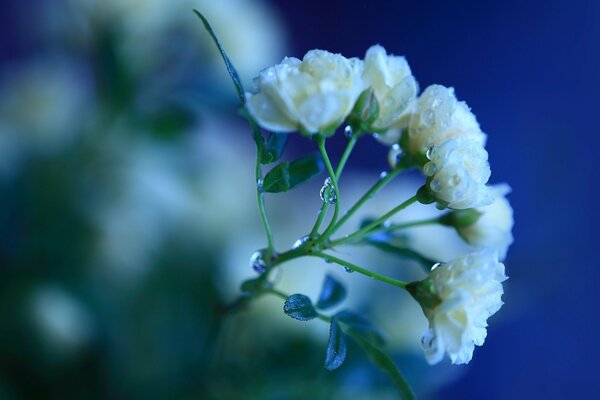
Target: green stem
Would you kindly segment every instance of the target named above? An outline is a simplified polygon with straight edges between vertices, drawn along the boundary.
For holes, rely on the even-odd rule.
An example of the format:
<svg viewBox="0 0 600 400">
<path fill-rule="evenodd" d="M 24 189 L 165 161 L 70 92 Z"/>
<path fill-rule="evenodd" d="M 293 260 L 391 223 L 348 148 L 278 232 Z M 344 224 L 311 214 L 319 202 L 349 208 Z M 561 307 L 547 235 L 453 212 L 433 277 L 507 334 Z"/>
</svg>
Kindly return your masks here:
<svg viewBox="0 0 600 400">
<path fill-rule="evenodd" d="M 370 232 L 379 226 L 392 216 L 416 202 L 417 202 L 417 196 L 415 195 L 388 212 L 368 225 L 348 236 L 334 241 L 329 244 L 328 247 L 334 247 L 341 244 L 351 242 L 360 238 L 366 234 Z"/>
<path fill-rule="evenodd" d="M 351 218 L 354 214 L 359 209 L 370 199 L 384 187 L 388 183 L 396 176 L 404 170 L 403 168 L 395 168 L 387 173 L 384 177 L 378 180 L 376 184 L 371 187 L 342 217 L 334 226 L 329 233 L 331 234 L 335 233 L 339 228 Z"/>
<path fill-rule="evenodd" d="M 413 221 L 404 223 L 393 224 L 386 226 L 382 226 L 381 229 L 374 229 L 374 231 L 385 232 L 390 232 L 403 229 L 421 226 L 439 224 L 439 217 L 435 218 L 422 220 Z"/>
<path fill-rule="evenodd" d="M 339 180 L 346 164 L 348 159 L 352 152 L 358 139 L 358 132 L 357 134 L 352 136 L 349 140 L 345 149 L 344 153 L 343 153 L 336 170 L 336 176 L 337 180 Z"/>
<path fill-rule="evenodd" d="M 326 253 L 320 252 L 313 252 L 306 255 L 310 256 L 319 257 L 327 261 L 331 261 L 347 268 L 351 270 L 372 278 L 401 288 L 405 288 L 408 283 L 403 281 L 398 280 L 382 275 L 376 273 L 339 258 L 330 255 Z"/>
<path fill-rule="evenodd" d="M 350 139 L 341 158 L 336 170 L 335 174 L 338 182 L 340 178 L 346 163 L 348 159 L 354 148 L 359 136 L 354 134 Z M 314 225 L 309 235 L 310 238 L 315 238 L 326 214 L 329 204 L 324 202 L 319 212 L 317 220 Z"/>
<path fill-rule="evenodd" d="M 325 137 L 320 134 L 317 138 L 317 142 L 319 149 L 322 156 L 332 184 L 335 192 L 336 198 L 335 206 L 333 215 L 330 223 L 322 235 L 323 238 L 327 238 L 331 233 L 331 231 L 337 220 L 339 212 L 340 194 L 336 174 L 333 169 L 332 165 L 327 153 L 325 146 Z"/>
<path fill-rule="evenodd" d="M 264 201 L 264 194 L 262 190 L 262 177 L 260 159 L 260 150 L 257 146 L 256 168 L 255 171 L 256 175 L 257 189 L 257 198 L 259 211 L 262 222 L 263 223 L 268 243 L 268 252 L 269 256 L 273 253 L 274 249 L 272 231 L 268 219 L 266 212 Z"/>
</svg>

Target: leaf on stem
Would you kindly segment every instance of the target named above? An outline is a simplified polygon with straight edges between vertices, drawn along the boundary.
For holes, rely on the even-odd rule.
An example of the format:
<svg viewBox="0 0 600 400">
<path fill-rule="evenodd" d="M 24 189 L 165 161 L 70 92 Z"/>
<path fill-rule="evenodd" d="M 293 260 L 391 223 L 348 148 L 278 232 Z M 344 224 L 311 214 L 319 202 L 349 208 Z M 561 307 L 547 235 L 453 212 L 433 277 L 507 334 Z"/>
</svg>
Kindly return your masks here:
<svg viewBox="0 0 600 400">
<path fill-rule="evenodd" d="M 307 321 L 313 319 L 317 317 L 317 313 L 315 309 L 312 304 L 311 300 L 305 295 L 301 294 L 294 294 L 286 299 L 283 307 L 284 313 L 292 318 L 302 321 Z"/>
<path fill-rule="evenodd" d="M 246 101 L 245 90 L 238 73 L 209 22 L 204 15 L 197 10 L 193 10 L 196 15 L 200 18 L 205 28 L 213 40 L 219 51 L 222 57 L 229 75 L 234 83 L 240 101 L 244 106 L 242 113 L 248 121 L 252 131 L 254 140 L 257 147 L 259 157 L 262 159 L 268 152 L 266 148 L 265 141 L 257 124 L 246 111 L 245 108 Z"/>
<path fill-rule="evenodd" d="M 328 309 L 337 305 L 345 299 L 346 295 L 346 289 L 340 282 L 330 275 L 327 275 L 325 279 L 317 302 L 316 307 L 320 309 Z"/>
<path fill-rule="evenodd" d="M 318 155 L 314 154 L 300 158 L 291 162 L 281 162 L 268 172 L 264 178 L 263 183 L 263 192 L 276 193 L 285 192 L 306 181 L 312 177 L 323 171 L 324 167 L 323 162 Z"/>
<path fill-rule="evenodd" d="M 260 160 L 262 164 L 268 164 L 277 161 L 281 156 L 289 138 L 288 134 L 278 133 L 271 133 L 268 138 L 264 150 L 261 154 L 261 160 Z"/>
<path fill-rule="evenodd" d="M 346 332 L 363 349 L 371 361 L 388 375 L 396 386 L 402 399 L 411 400 L 416 399 L 416 395 L 390 356 L 374 344 L 351 331 Z"/>
<path fill-rule="evenodd" d="M 363 316 L 355 312 L 344 310 L 335 314 L 335 319 L 341 323 L 346 332 L 351 332 L 355 335 L 359 336 L 373 344 L 382 345 L 385 341 L 381 332 L 367 319 Z"/>
<path fill-rule="evenodd" d="M 403 247 L 392 244 L 391 242 L 378 240 L 369 239 L 365 239 L 364 242 L 369 245 L 385 252 L 401 256 L 418 262 L 424 269 L 428 274 L 431 270 L 431 268 L 436 262 L 407 247 Z"/>
<path fill-rule="evenodd" d="M 331 320 L 330 328 L 330 332 L 328 345 L 326 353 L 325 368 L 330 371 L 334 370 L 341 366 L 345 359 L 347 352 L 347 348 L 345 335 L 335 318 Z"/>
</svg>

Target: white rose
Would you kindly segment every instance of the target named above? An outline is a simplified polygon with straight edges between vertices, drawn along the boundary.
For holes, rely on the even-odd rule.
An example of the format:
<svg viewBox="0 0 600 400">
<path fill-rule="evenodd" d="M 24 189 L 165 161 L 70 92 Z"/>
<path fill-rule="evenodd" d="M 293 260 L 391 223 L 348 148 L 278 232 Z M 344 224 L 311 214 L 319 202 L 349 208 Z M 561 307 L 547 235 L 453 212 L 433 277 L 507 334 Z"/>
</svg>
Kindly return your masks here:
<svg viewBox="0 0 600 400">
<path fill-rule="evenodd" d="M 448 354 L 453 364 L 466 364 L 471 360 L 475 345 L 482 346 L 486 337 L 487 319 L 498 311 L 503 304 L 501 297 L 503 293 L 502 282 L 507 279 L 504 265 L 497 261 L 497 254 L 490 249 L 470 254 L 441 265 L 434 269 L 427 279 L 432 283 L 435 291 L 442 301 L 432 309 L 424 307 L 425 313 L 429 321 L 429 329 L 423 334 L 422 343 L 427 360 L 432 365 L 442 360 L 444 353 Z"/>
<path fill-rule="evenodd" d="M 512 228 L 514 224 L 513 214 L 513 210 L 509 202 L 505 197 L 511 190 L 507 184 L 492 186 L 491 191 L 495 199 L 493 203 L 487 206 L 477 209 L 482 214 L 474 224 L 465 227 L 457 228 L 460 235 L 470 244 L 478 248 L 490 247 L 494 249 L 498 252 L 500 260 L 504 260 L 509 246 L 513 243 Z"/>
<path fill-rule="evenodd" d="M 376 45 L 369 48 L 366 54 L 363 77 L 366 86 L 373 89 L 379 104 L 379 114 L 377 119 L 373 124 L 374 129 L 385 133 L 378 136 L 378 139 L 388 144 L 396 143 L 399 138 L 401 129 L 407 126 L 416 101 L 418 86 L 416 81 L 405 58 L 399 56 L 387 55 L 386 51 L 381 45 Z"/>
<path fill-rule="evenodd" d="M 423 168 L 425 175 L 432 178 L 429 184 L 429 188 L 437 199 L 448 203 L 448 207 L 455 209 L 465 209 L 483 206 L 493 203 L 493 198 L 490 189 L 486 184 L 489 179 L 491 172 L 488 161 L 488 153 L 480 142 L 466 138 L 455 138 L 451 137 L 444 140 L 431 148 L 428 154 L 430 161 Z"/>
<path fill-rule="evenodd" d="M 263 70 L 255 80 L 255 84 L 258 90 L 256 94 L 247 94 L 247 106 L 250 113 L 262 127 L 272 131 L 281 132 L 303 131 L 312 134 L 320 132 L 329 131 L 341 124 L 351 111 L 363 88 L 361 77 L 364 63 L 356 58 L 348 59 L 340 55 L 321 50 L 310 50 L 301 61 L 295 58 L 285 58 L 282 63 Z"/>
<path fill-rule="evenodd" d="M 414 153 L 425 151 L 430 147 L 450 137 L 467 137 L 484 145 L 487 137 L 481 130 L 476 118 L 465 102 L 459 102 L 456 98 L 453 88 L 449 88 L 439 85 L 430 85 L 419 97 L 415 111 L 410 120 L 409 135 L 410 152 Z"/>
</svg>

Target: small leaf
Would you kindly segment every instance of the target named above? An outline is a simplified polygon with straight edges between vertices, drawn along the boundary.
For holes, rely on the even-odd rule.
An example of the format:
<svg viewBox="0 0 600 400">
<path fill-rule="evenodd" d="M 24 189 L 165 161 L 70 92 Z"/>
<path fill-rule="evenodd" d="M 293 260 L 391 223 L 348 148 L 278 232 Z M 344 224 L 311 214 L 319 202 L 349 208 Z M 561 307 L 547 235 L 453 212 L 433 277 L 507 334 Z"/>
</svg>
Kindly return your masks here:
<svg viewBox="0 0 600 400">
<path fill-rule="evenodd" d="M 346 295 L 346 290 L 344 286 L 337 280 L 330 275 L 327 275 L 324 281 L 316 307 L 320 309 L 327 309 L 332 307 L 338 304 L 345 299 Z"/>
<path fill-rule="evenodd" d="M 254 140 L 257 147 L 258 156 L 262 158 L 267 152 L 264 139 L 262 136 L 260 129 L 255 121 L 250 116 L 245 109 L 246 99 L 244 88 L 238 73 L 225 51 L 212 27 L 206 18 L 197 10 L 193 10 L 196 15 L 200 18 L 205 28 L 210 35 L 218 49 L 224 61 L 227 70 L 233 82 L 241 102 L 244 107 L 242 112 L 248 121 L 252 131 Z"/>
<path fill-rule="evenodd" d="M 357 335 L 352 332 L 347 332 L 363 349 L 374 364 L 388 374 L 388 375 L 396 386 L 402 399 L 411 400 L 416 399 L 416 395 L 406 380 L 389 355 L 375 345 L 361 337 L 360 335 Z"/>
<path fill-rule="evenodd" d="M 281 162 L 268 172 L 264 178 L 263 183 L 263 191 L 271 193 L 276 193 L 285 192 L 306 181 L 317 174 L 324 170 L 323 162 L 318 155 L 313 154 L 296 160 L 290 163 L 286 162 Z"/>
<path fill-rule="evenodd" d="M 264 151 L 261 155 L 261 164 L 268 164 L 276 161 L 280 158 L 287 143 L 289 136 L 288 134 L 276 133 L 271 133 L 268 138 L 266 144 Z"/>
<path fill-rule="evenodd" d="M 346 310 L 338 312 L 335 316 L 336 320 L 340 322 L 345 328 L 345 332 L 351 332 L 375 344 L 382 345 L 385 341 L 381 333 L 368 319 L 357 313 Z"/>
<path fill-rule="evenodd" d="M 409 248 L 397 246 L 389 242 L 383 240 L 379 240 L 382 238 L 377 238 L 376 240 L 370 239 L 366 239 L 365 242 L 366 243 L 373 247 L 388 253 L 399 255 L 406 258 L 411 259 L 418 262 L 427 273 L 431 272 L 431 268 L 437 261 L 432 260 Z"/>
<path fill-rule="evenodd" d="M 246 104 L 245 92 L 238 73 L 233 65 L 210 24 L 203 14 L 202 14 L 197 10 L 193 10 L 196 15 L 201 19 L 205 28 L 208 32 L 212 38 L 220 53 L 224 61 L 227 70 L 236 88 L 239 97 L 242 104 Z"/>
<path fill-rule="evenodd" d="M 331 320 L 329 340 L 327 349 L 325 363 L 325 368 L 330 371 L 331 371 L 341 366 L 345 359 L 347 350 L 345 335 L 339 326 L 335 318 Z"/>
<path fill-rule="evenodd" d="M 312 304 L 311 300 L 306 296 L 302 294 L 294 294 L 287 298 L 285 302 L 283 307 L 284 313 L 293 318 L 301 321 L 305 321 L 310 320 L 317 317 L 317 313 Z"/>
</svg>

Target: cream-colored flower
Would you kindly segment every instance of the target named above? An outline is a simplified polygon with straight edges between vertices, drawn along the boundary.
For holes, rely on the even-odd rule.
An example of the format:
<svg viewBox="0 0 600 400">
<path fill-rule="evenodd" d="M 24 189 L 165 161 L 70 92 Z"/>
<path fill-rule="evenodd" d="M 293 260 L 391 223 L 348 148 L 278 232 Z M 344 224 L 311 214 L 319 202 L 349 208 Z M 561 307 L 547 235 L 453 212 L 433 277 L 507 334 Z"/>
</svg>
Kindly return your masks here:
<svg viewBox="0 0 600 400">
<path fill-rule="evenodd" d="M 511 190 L 507 184 L 494 185 L 491 189 L 492 193 L 495 199 L 493 203 L 477 209 L 482 214 L 474 224 L 464 227 L 457 228 L 460 235 L 470 244 L 478 248 L 490 247 L 494 249 L 498 252 L 500 261 L 506 257 L 507 250 L 513 241 L 512 230 L 514 223 L 513 214 L 513 210 L 509 202 L 505 197 Z"/>
<path fill-rule="evenodd" d="M 373 129 L 385 132 L 378 135 L 378 139 L 388 144 L 397 143 L 402 128 L 407 126 L 412 112 L 416 103 L 417 83 L 405 58 L 400 56 L 388 55 L 383 47 L 378 44 L 369 48 L 365 57 L 363 78 L 365 82 L 365 86 L 373 89 L 379 104 L 379 114 L 377 119 L 373 124 Z"/>
<path fill-rule="evenodd" d="M 427 360 L 432 365 L 442 360 L 444 353 L 448 354 L 453 364 L 466 364 L 471 360 L 475 345 L 482 346 L 486 337 L 487 319 L 498 311 L 503 304 L 501 297 L 503 293 L 502 282 L 507 279 L 504 265 L 497 260 L 497 254 L 493 251 L 488 249 L 483 251 L 472 253 L 468 255 L 440 265 L 432 271 L 427 280 L 432 284 L 434 291 L 442 302 L 432 308 L 422 307 L 429 321 L 429 327 L 423 336 L 422 343 Z"/>
<path fill-rule="evenodd" d="M 428 152 L 429 161 L 423 168 L 424 174 L 431 178 L 429 188 L 438 200 L 447 203 L 449 208 L 460 209 L 472 208 L 492 204 L 493 198 L 490 189 L 486 184 L 489 179 L 491 172 L 488 161 L 488 154 L 481 143 L 468 137 L 450 137 L 432 147 Z"/>
<path fill-rule="evenodd" d="M 254 81 L 258 91 L 254 94 L 247 93 L 247 105 L 250 113 L 262 127 L 272 131 L 281 132 L 303 131 L 312 134 L 320 132 L 329 131 L 341 124 L 351 111 L 363 88 L 361 77 L 364 63 L 356 58 L 348 59 L 340 55 L 321 50 L 311 50 L 304 57 L 302 61 L 295 58 L 286 58 L 280 64 L 264 69 Z"/>
<path fill-rule="evenodd" d="M 428 148 L 439 143 L 445 139 L 452 137 L 468 137 L 484 146 L 487 137 L 481 130 L 476 118 L 465 102 L 458 101 L 454 93 L 454 89 L 438 85 L 431 85 L 419 96 L 416 109 L 411 118 L 409 130 L 409 142 L 410 150 L 413 154 L 421 151 L 425 152 Z"/>
</svg>

